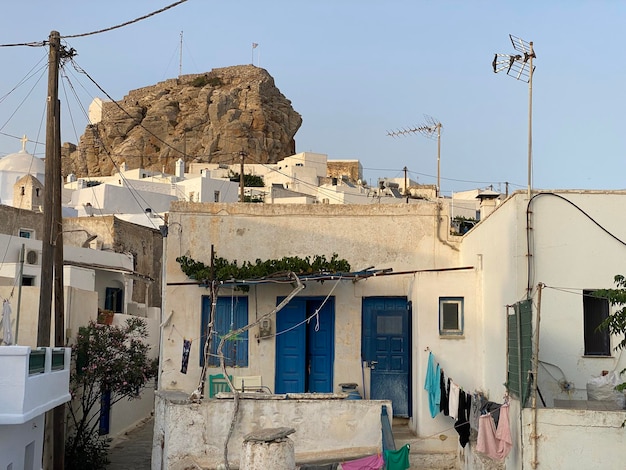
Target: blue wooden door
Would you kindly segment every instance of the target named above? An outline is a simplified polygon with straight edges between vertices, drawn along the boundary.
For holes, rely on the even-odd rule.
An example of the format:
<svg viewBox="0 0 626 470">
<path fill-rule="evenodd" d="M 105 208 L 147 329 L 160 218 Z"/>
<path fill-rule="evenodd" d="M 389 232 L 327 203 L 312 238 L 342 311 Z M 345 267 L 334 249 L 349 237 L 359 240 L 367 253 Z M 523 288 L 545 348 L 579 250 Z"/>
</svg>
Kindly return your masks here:
<svg viewBox="0 0 626 470">
<path fill-rule="evenodd" d="M 276 325 L 276 370 L 275 389 L 276 393 L 332 392 L 333 380 L 334 345 L 334 303 L 331 298 L 320 309 L 323 299 L 315 298 L 294 298 L 277 314 Z M 318 316 L 314 313 L 319 309 Z M 278 302 L 283 299 L 279 297 Z"/>
<path fill-rule="evenodd" d="M 362 357 L 370 367 L 370 391 L 369 395 L 371 399 L 386 399 L 392 401 L 393 411 L 394 416 L 405 417 L 410 417 L 410 348 L 410 305 L 405 298 L 389 297 L 372 297 L 363 299 L 362 338 Z"/>
</svg>

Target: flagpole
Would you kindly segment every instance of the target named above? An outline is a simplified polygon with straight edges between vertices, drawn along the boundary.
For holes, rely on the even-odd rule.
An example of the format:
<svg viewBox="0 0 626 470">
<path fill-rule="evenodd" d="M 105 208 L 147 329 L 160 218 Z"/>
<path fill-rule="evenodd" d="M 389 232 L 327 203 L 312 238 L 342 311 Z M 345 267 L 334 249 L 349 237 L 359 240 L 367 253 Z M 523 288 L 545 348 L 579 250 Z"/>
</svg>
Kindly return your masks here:
<svg viewBox="0 0 626 470">
<path fill-rule="evenodd" d="M 252 42 L 252 47 L 251 51 L 252 59 L 252 64 L 254 67 L 254 49 L 258 47 L 258 43 Z"/>
</svg>

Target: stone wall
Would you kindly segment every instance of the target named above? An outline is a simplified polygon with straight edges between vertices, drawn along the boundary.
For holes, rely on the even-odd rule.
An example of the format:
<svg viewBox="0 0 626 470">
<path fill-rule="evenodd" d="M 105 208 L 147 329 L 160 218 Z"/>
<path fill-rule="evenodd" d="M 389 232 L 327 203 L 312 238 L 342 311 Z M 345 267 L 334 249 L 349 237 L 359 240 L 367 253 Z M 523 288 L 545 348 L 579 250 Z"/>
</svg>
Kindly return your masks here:
<svg viewBox="0 0 626 470">
<path fill-rule="evenodd" d="M 144 303 L 149 307 L 161 307 L 162 258 L 163 254 L 163 239 L 159 230 L 150 228 L 124 221 L 113 216 L 96 217 L 64 218 L 64 243 L 68 245 L 79 246 L 85 241 L 86 236 L 85 232 L 69 232 L 73 230 L 85 230 L 91 234 L 97 234 L 96 242 L 100 248 L 122 253 L 131 253 L 134 258 L 134 270 L 141 275 L 151 278 L 152 282 L 136 278 L 134 282 L 132 299 L 127 299 L 139 303 Z"/>
<path fill-rule="evenodd" d="M 273 396 L 267 399 L 240 399 L 239 409 L 228 447 L 229 462 L 232 468 L 238 468 L 244 436 L 253 431 L 266 428 L 289 427 L 297 431 L 289 436 L 294 444 L 297 463 L 314 462 L 323 459 L 330 461 L 348 460 L 382 452 L 382 437 L 381 414 L 383 405 L 388 407 L 388 414 L 392 415 L 390 401 L 332 399 L 287 399 L 283 396 Z M 191 403 L 186 394 L 157 392 L 155 408 L 155 423 L 152 462 L 152 468 L 199 468 L 216 469 L 223 462 L 224 446 L 233 415 L 234 399 L 208 399 L 198 403 Z"/>
<path fill-rule="evenodd" d="M 0 233 L 8 235 L 17 236 L 19 235 L 19 230 L 22 229 L 34 230 L 34 237 L 37 239 L 41 239 L 41 235 L 44 223 L 43 213 L 20 209 L 12 207 L 12 206 L 0 205 L 0 219 L 3 223 L 0 223 Z"/>
</svg>

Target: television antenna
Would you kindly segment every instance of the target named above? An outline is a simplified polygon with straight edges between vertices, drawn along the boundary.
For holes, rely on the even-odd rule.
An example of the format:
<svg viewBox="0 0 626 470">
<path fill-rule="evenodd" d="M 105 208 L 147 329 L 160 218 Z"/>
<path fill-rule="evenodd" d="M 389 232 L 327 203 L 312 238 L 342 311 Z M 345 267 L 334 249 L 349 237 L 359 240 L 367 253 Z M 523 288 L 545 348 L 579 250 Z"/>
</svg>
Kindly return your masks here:
<svg viewBox="0 0 626 470">
<path fill-rule="evenodd" d="M 533 42 L 527 42 L 520 38 L 509 34 L 510 39 L 517 54 L 495 54 L 492 64 L 494 73 L 498 73 L 505 70 L 507 74 L 517 80 L 527 82 L 529 86 L 528 134 L 528 197 L 530 198 L 532 183 L 532 81 L 535 68 L 532 61 L 536 57 L 533 46 Z"/>
<path fill-rule="evenodd" d="M 428 115 L 424 115 L 425 120 L 425 124 L 407 129 L 401 129 L 394 131 L 387 132 L 387 136 L 396 137 L 412 134 L 419 133 L 424 136 L 431 139 L 437 139 L 437 175 L 436 196 L 439 197 L 440 191 L 440 165 L 441 143 L 441 133 L 442 125 L 440 121 Z"/>
</svg>

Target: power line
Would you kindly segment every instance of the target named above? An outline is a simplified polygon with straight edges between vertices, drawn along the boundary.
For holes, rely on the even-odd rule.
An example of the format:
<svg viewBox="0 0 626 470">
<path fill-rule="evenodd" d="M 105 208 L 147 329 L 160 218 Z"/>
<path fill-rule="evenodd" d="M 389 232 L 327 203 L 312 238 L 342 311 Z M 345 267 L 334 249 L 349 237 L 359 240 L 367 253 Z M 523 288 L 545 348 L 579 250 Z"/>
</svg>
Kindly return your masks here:
<svg viewBox="0 0 626 470">
<path fill-rule="evenodd" d="M 110 31 L 124 27 L 138 22 L 156 15 L 179 5 L 186 2 L 188 0 L 180 0 L 176 2 L 158 10 L 152 12 L 148 14 L 126 22 L 110 27 L 90 32 L 72 35 L 62 36 L 60 37 L 65 39 L 72 38 L 83 37 L 98 34 Z"/>
<path fill-rule="evenodd" d="M 4 44 L 0 44 L 0 47 L 17 47 L 21 46 L 34 47 L 42 47 L 47 45 L 48 41 L 37 41 L 39 42 L 22 43 Z"/>
</svg>

